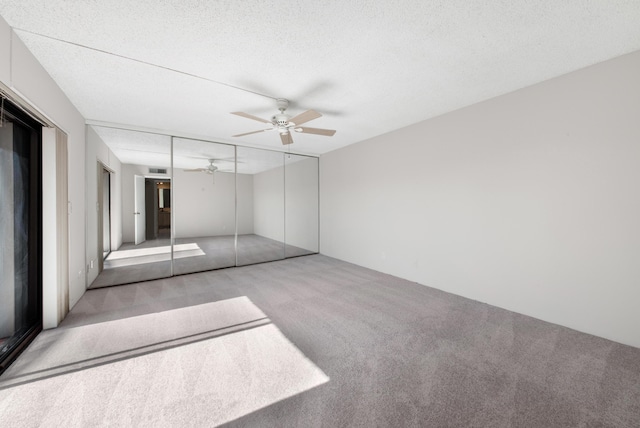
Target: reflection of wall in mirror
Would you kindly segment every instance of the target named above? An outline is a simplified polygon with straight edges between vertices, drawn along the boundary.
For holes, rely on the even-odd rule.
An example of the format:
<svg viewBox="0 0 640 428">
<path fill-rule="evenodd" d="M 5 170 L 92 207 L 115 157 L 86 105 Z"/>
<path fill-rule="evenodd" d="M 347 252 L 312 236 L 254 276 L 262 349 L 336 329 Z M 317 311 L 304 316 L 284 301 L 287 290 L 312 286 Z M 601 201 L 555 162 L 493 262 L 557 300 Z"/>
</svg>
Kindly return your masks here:
<svg viewBox="0 0 640 428">
<path fill-rule="evenodd" d="M 312 251 L 318 251 L 318 158 L 304 158 L 299 161 L 287 163 L 286 168 L 287 183 L 283 189 L 283 167 L 277 168 L 253 175 L 237 173 L 238 199 L 238 234 L 256 234 L 282 242 L 285 232 L 285 187 L 286 191 L 286 243 Z M 235 174 L 216 172 L 215 182 L 209 174 L 186 172 L 175 168 L 171 190 L 173 194 L 174 230 L 176 238 L 219 236 L 229 236 L 235 234 Z M 149 175 L 147 166 L 125 164 L 122 168 L 123 183 L 132 182 L 135 174 Z M 133 216 L 123 215 L 123 242 L 132 242 L 134 235 Z M 123 186 L 123 213 L 133 212 L 133 186 Z"/>
<path fill-rule="evenodd" d="M 235 234 L 235 180 L 233 174 L 223 173 L 216 173 L 215 185 L 210 175 L 203 173 L 186 173 L 179 169 L 174 169 L 174 179 L 172 184 L 175 237 L 179 238 L 190 237 L 225 236 Z M 238 174 L 239 201 L 239 206 L 253 206 L 253 180 L 252 175 Z M 238 213 L 239 234 L 253 234 L 253 208 L 249 210 Z M 123 165 L 123 180 L 133 180 L 134 174 L 143 174 L 148 175 L 148 167 L 135 165 Z M 124 215 L 123 221 L 123 238 L 125 242 L 132 242 L 134 235 L 133 217 Z M 133 212 L 133 189 L 123 185 L 123 213 Z"/>
<path fill-rule="evenodd" d="M 122 165 L 118 159 L 102 140 L 92 126 L 87 126 L 85 152 L 86 158 L 86 204 L 87 208 L 96 206 L 98 199 L 98 174 L 102 164 L 112 171 L 110 179 L 111 183 L 111 204 L 110 208 L 111 220 L 110 226 L 111 232 L 111 250 L 119 249 L 123 241 L 123 223 L 122 192 L 123 188 L 122 181 Z M 102 255 L 98 253 L 98 236 L 103 232 L 98 230 L 99 226 L 98 212 L 94 209 L 86 209 L 86 248 L 85 259 L 89 268 L 87 272 L 87 284 L 93 283 L 98 274 L 98 263 L 94 263 L 94 268 L 90 267 L 90 261 L 96 261 Z"/>
<path fill-rule="evenodd" d="M 284 214 L 284 171 L 282 167 L 278 167 L 254 174 L 254 199 L 253 203 L 254 217 L 254 234 L 280 242 L 284 242 L 284 223 L 285 219 Z"/>
<path fill-rule="evenodd" d="M 172 186 L 175 236 L 179 238 L 230 235 L 235 234 L 235 183 L 233 174 L 217 173 L 215 185 L 210 175 L 203 173 L 186 173 L 180 169 L 175 169 Z M 149 175 L 147 166 L 124 164 L 123 169 L 123 179 L 125 183 L 132 181 L 135 174 Z M 238 184 L 240 193 L 251 200 L 252 196 L 252 176 L 238 174 Z M 253 233 L 253 214 L 252 209 L 249 214 L 245 213 L 238 213 L 240 233 Z M 133 242 L 134 234 L 134 224 L 132 216 L 123 215 L 123 242 Z M 132 186 L 123 186 L 123 213 L 133 212 L 133 205 L 134 195 Z M 167 175 L 172 172 L 168 168 Z"/>
<path fill-rule="evenodd" d="M 176 238 L 195 237 L 226 236 L 235 235 L 235 199 L 236 179 L 233 173 L 215 172 L 215 181 L 211 175 L 204 173 L 185 172 L 179 169 L 175 169 L 173 186 L 175 233 Z M 247 201 L 251 201 L 253 190 L 253 180 L 251 175 L 238 174 L 237 179 L 239 207 L 246 206 Z M 240 234 L 253 233 L 253 213 L 238 212 L 238 226 Z"/>
</svg>

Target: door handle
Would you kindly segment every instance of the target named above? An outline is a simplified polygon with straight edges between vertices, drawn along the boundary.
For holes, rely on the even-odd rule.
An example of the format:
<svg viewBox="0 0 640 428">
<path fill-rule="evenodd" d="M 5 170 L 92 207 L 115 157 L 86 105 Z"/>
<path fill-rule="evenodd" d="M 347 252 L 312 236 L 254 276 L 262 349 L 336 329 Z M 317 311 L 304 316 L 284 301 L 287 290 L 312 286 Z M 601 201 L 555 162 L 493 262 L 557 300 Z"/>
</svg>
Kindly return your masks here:
<svg viewBox="0 0 640 428">
<path fill-rule="evenodd" d="M 140 212 L 135 212 L 132 214 L 136 215 L 140 215 Z"/>
</svg>

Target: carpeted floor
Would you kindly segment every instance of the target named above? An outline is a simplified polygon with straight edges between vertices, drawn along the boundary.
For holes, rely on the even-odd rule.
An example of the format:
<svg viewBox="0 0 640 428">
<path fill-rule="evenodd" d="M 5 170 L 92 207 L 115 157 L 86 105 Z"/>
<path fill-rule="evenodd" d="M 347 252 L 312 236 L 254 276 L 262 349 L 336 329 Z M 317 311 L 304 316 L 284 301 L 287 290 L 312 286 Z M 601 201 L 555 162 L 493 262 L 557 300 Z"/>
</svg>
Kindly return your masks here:
<svg viewBox="0 0 640 428">
<path fill-rule="evenodd" d="M 569 427 L 636 427 L 640 425 L 640 350 L 605 340 L 319 255 L 88 291 L 58 329 L 42 333 L 0 380 L 0 426 L 56 426 L 61 421 L 51 414 L 68 409 L 65 426 L 88 426 L 116 422 L 120 425 L 153 426 L 203 426 L 225 421 L 228 427 L 433 427 Z M 263 349 L 284 349 L 289 358 L 267 353 L 268 364 L 256 357 L 266 352 L 246 346 L 254 341 L 241 330 L 222 336 L 240 341 L 235 345 L 223 344 L 218 337 L 203 337 L 197 342 L 189 341 L 136 354 L 139 348 L 178 339 L 160 335 L 171 319 L 190 328 L 175 333 L 178 338 L 218 328 L 210 303 L 248 302 L 249 314 L 266 316 L 273 332 L 260 338 Z M 189 383 L 182 367 L 200 367 L 197 377 L 216 383 L 216 365 L 200 356 L 221 353 L 244 362 L 231 378 L 220 378 L 237 405 L 228 411 L 222 401 L 206 399 L 216 394 L 202 382 Z M 66 347 L 64 336 L 94 329 L 104 332 L 98 343 L 121 343 L 107 348 L 72 339 Z M 265 394 L 239 386 L 285 377 L 278 388 Z M 101 402 L 106 409 L 119 405 L 118 419 L 79 410 Z M 94 370 L 99 370 L 96 380 L 110 371 L 120 373 L 118 386 L 90 381 Z M 152 391 L 163 391 L 161 400 L 137 400 L 139 396 L 149 397 L 146 378 L 156 379 Z M 85 360 L 102 363 L 83 367 L 73 360 L 78 353 Z M 277 371 L 291 359 L 299 362 L 287 372 Z M 18 407 L 27 415 L 16 424 L 13 418 Z M 127 356 L 124 360 L 111 361 L 101 353 Z M 15 379 L 31 370 L 29 381 L 21 384 Z M 191 419 L 176 421 L 170 415 L 188 415 Z M 57 388 L 48 389 L 47 382 L 57 382 Z M 229 346 L 239 353 L 224 351 Z"/>
</svg>

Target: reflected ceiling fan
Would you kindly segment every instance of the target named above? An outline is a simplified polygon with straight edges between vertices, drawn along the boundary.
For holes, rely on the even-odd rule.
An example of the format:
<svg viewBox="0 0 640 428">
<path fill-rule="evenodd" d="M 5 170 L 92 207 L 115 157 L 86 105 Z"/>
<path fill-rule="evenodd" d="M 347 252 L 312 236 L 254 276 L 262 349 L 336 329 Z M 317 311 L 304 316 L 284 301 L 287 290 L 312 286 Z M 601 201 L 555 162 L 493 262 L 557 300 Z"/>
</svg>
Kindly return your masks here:
<svg viewBox="0 0 640 428">
<path fill-rule="evenodd" d="M 203 172 L 205 173 L 213 176 L 214 184 L 215 182 L 215 172 L 233 172 L 231 171 L 221 170 L 219 167 L 214 164 L 214 162 L 221 161 L 227 161 L 223 159 L 208 159 L 209 164 L 208 166 L 203 168 L 187 169 L 183 169 L 184 172 Z"/>
<path fill-rule="evenodd" d="M 283 145 L 293 144 L 292 134 L 290 131 L 327 136 L 332 136 L 337 132 L 334 130 L 306 127 L 299 126 L 305 123 L 323 116 L 314 110 L 308 110 L 294 117 L 287 114 L 285 112 L 289 104 L 288 100 L 284 99 L 277 99 L 277 106 L 281 113 L 272 116 L 271 120 L 266 120 L 250 114 L 242 112 L 232 112 L 232 114 L 262 122 L 270 125 L 268 128 L 260 130 L 235 135 L 232 137 L 239 137 L 269 131 L 277 131 L 280 135 Z"/>
</svg>

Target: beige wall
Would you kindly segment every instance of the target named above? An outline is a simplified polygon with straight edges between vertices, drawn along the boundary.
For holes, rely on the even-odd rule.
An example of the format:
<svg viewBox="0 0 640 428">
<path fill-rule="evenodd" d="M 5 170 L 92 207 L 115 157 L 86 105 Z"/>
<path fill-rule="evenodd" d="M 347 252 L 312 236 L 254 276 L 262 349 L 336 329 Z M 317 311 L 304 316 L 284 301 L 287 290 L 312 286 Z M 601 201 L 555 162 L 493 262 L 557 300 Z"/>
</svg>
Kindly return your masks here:
<svg viewBox="0 0 640 428">
<path fill-rule="evenodd" d="M 640 347 L 640 185 L 640 52 L 636 52 L 326 154 L 321 159 L 321 253 L 497 306 L 635 346 Z"/>
</svg>

